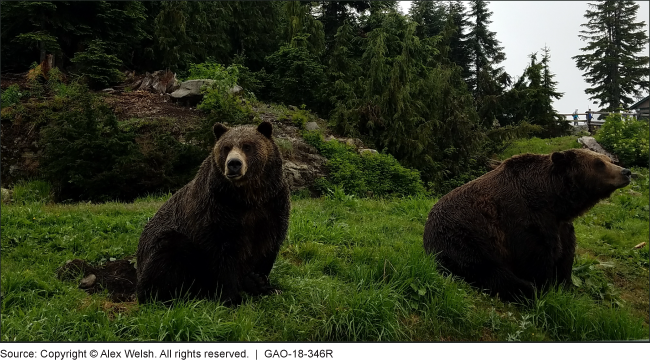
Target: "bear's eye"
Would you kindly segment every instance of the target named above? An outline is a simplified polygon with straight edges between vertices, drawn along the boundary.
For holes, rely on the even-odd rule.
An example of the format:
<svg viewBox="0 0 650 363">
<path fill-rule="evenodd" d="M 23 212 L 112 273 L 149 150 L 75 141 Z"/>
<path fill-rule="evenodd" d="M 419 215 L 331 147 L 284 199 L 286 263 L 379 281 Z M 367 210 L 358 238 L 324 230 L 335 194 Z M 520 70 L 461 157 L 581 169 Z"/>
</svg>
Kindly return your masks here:
<svg viewBox="0 0 650 363">
<path fill-rule="evenodd" d="M 252 150 L 252 146 L 248 144 L 244 144 L 242 148 L 244 152 L 248 152 Z"/>
<path fill-rule="evenodd" d="M 223 146 L 222 148 L 222 152 L 225 154 L 229 153 L 231 149 L 231 147 L 229 146 Z"/>
<path fill-rule="evenodd" d="M 595 164 L 595 165 L 597 168 L 601 168 L 605 167 L 605 163 L 601 160 L 600 159 L 596 159 Z"/>
</svg>

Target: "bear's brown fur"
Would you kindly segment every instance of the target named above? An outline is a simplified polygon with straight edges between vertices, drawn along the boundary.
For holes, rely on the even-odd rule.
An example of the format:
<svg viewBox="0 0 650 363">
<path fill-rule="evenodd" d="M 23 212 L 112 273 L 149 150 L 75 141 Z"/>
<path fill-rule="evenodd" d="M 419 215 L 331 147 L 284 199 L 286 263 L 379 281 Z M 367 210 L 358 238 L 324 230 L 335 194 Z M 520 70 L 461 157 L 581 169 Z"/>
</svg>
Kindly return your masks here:
<svg viewBox="0 0 650 363">
<path fill-rule="evenodd" d="M 287 231 L 290 208 L 289 190 L 282 176 L 282 158 L 272 138 L 272 124 L 263 121 L 258 127 L 242 126 L 229 129 L 221 124 L 215 124 L 213 130 L 217 140 L 212 152 L 202 164 L 195 178 L 171 197 L 146 225 L 142 233 L 137 253 L 137 299 L 142 303 L 154 299 L 165 301 L 181 297 L 200 298 L 215 298 L 230 303 L 239 303 L 242 291 L 253 295 L 272 292 L 268 277 Z"/>
<path fill-rule="evenodd" d="M 536 291 L 555 282 L 566 284 L 570 281 L 576 241 L 572 221 L 595 205 L 599 200 L 609 197 L 612 192 L 629 184 L 631 172 L 612 163 L 608 157 L 588 150 L 574 149 L 547 155 L 526 154 L 515 156 L 505 161 L 494 170 L 452 191 L 440 199 L 430 211 L 424 233 L 424 249 L 435 256 L 440 266 L 479 288 L 486 289 L 508 301 L 517 300 L 521 295 L 532 299 Z"/>
</svg>

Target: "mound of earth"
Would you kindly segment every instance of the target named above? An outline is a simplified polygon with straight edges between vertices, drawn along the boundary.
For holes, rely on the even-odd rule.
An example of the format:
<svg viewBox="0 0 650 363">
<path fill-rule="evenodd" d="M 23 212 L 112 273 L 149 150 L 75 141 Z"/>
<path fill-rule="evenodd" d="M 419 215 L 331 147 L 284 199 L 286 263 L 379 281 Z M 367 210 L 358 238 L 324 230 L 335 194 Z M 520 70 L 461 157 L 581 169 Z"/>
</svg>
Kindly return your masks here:
<svg viewBox="0 0 650 363">
<path fill-rule="evenodd" d="M 132 263 L 133 258 L 127 257 L 127 258 L 107 262 L 100 266 L 96 267 L 81 259 L 76 259 L 68 261 L 56 271 L 59 279 L 63 281 L 74 281 L 79 279 L 79 283 L 78 287 L 90 294 L 100 293 L 107 289 L 109 299 L 114 302 L 120 302 L 135 301 L 136 282 L 137 278 L 135 265 Z"/>
</svg>

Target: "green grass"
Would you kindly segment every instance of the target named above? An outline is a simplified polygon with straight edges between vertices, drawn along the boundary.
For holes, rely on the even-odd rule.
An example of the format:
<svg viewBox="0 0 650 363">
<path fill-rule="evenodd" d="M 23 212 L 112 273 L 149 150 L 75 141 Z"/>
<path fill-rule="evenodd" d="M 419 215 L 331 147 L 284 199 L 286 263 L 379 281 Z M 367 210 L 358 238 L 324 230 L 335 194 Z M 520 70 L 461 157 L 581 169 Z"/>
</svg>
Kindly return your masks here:
<svg viewBox="0 0 650 363">
<path fill-rule="evenodd" d="M 293 203 L 289 232 L 271 276 L 272 283 L 281 288 L 283 294 L 248 299 L 239 307 L 229 308 L 212 301 L 192 301 L 169 308 L 153 304 L 141 306 L 131 303 L 110 303 L 104 294 L 91 296 L 76 288 L 76 283 L 58 281 L 54 271 L 67 260 L 79 257 L 95 263 L 134 254 L 142 227 L 162 203 L 163 198 L 149 197 L 127 205 L 118 203 L 62 205 L 16 204 L 2 206 L 2 341 L 128 341 L 132 340 L 205 341 L 225 340 L 302 341 L 523 340 L 598 340 L 643 339 L 648 337 L 648 247 L 634 251 L 630 246 L 648 238 L 648 214 L 636 215 L 647 201 L 647 184 L 641 195 L 629 194 L 637 187 L 636 183 L 596 207 L 576 223 L 581 258 L 613 263 L 614 267 L 592 270 L 582 278 L 599 277 L 614 286 L 611 292 L 616 300 L 603 299 L 585 285 L 572 291 L 556 291 L 549 293 L 532 306 L 505 304 L 436 271 L 434 261 L 423 254 L 422 243 L 423 226 L 434 199 L 410 198 L 389 200 L 347 199 L 295 199 Z"/>
<path fill-rule="evenodd" d="M 472 288 L 461 281 L 438 273 L 433 259 L 423 254 L 422 235 L 427 215 L 435 199 L 420 197 L 393 199 L 360 199 L 339 192 L 320 199 L 310 199 L 299 193 L 293 196 L 289 231 L 271 275 L 271 282 L 282 290 L 282 294 L 247 299 L 234 309 L 212 301 L 189 301 L 170 308 L 155 304 L 111 303 L 104 294 L 90 296 L 76 287 L 76 283 L 58 281 L 54 271 L 68 260 L 78 257 L 94 263 L 134 255 L 143 226 L 170 195 L 144 197 L 130 204 L 113 203 L 61 205 L 45 203 L 40 197 L 1 206 L 2 237 L 1 241 L 2 341 L 497 341 L 588 341 L 648 339 L 649 182 L 648 169 L 633 169 L 641 176 L 575 221 L 578 246 L 574 272 L 574 289 L 549 291 L 531 305 L 506 304 Z M 570 139 L 550 140 L 532 139 L 528 149 L 538 152 L 571 147 Z M 44 195 L 29 190 L 45 190 L 37 184 L 26 187 L 25 195 Z M 633 248 L 644 241 L 645 247 Z"/>
<path fill-rule="evenodd" d="M 528 139 L 521 139 L 515 140 L 499 155 L 501 160 L 504 160 L 512 156 L 524 153 L 545 154 L 575 148 L 581 148 L 581 145 L 577 141 L 578 136 L 566 136 L 557 138 L 547 139 L 534 138 Z"/>
</svg>

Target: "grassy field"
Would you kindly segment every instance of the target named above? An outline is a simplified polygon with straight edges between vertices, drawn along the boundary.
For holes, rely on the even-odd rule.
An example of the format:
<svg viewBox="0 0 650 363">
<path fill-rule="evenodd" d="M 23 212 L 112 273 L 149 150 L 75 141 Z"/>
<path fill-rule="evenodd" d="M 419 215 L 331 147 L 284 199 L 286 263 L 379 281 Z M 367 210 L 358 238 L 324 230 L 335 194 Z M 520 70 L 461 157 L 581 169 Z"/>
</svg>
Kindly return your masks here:
<svg viewBox="0 0 650 363">
<path fill-rule="evenodd" d="M 338 193 L 336 197 L 293 200 L 288 236 L 271 275 L 272 283 L 282 290 L 283 294 L 246 299 L 242 305 L 232 308 L 210 301 L 191 301 L 168 308 L 160 305 L 110 302 L 105 295 L 88 295 L 76 287 L 76 283 L 58 281 L 55 270 L 69 259 L 82 258 L 94 263 L 134 255 L 142 227 L 168 197 L 140 199 L 129 205 L 120 203 L 60 205 L 39 203 L 37 197 L 24 198 L 38 202 L 16 202 L 2 206 L 1 271 L 2 310 L 2 341 L 9 341 L 357 341 L 583 341 L 648 339 L 649 256 L 648 245 L 635 249 L 640 242 L 648 242 L 649 229 L 648 192 L 648 169 L 634 169 L 641 176 L 575 222 L 579 252 L 574 267 L 574 289 L 549 292 L 532 304 L 505 304 L 459 281 L 439 274 L 432 258 L 425 256 L 422 246 L 422 234 L 427 215 L 435 200 L 424 198 L 384 200 L 358 199 Z"/>
</svg>

